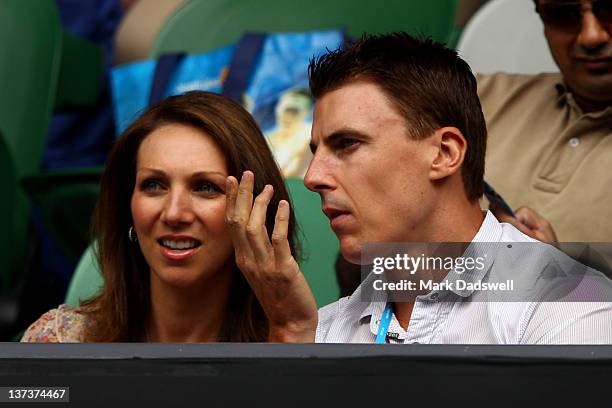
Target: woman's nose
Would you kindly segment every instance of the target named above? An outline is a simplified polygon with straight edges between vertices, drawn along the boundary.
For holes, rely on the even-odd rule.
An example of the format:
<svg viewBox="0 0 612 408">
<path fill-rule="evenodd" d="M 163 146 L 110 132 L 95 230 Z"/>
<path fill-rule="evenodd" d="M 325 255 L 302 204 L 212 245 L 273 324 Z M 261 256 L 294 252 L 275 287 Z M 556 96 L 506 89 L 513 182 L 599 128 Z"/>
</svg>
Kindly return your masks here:
<svg viewBox="0 0 612 408">
<path fill-rule="evenodd" d="M 180 190 L 182 191 L 171 191 L 165 202 L 163 211 L 161 215 L 161 220 L 165 223 L 172 226 L 176 226 L 193 222 L 194 218 L 194 214 L 192 206 L 192 199 L 188 192 Z"/>
</svg>

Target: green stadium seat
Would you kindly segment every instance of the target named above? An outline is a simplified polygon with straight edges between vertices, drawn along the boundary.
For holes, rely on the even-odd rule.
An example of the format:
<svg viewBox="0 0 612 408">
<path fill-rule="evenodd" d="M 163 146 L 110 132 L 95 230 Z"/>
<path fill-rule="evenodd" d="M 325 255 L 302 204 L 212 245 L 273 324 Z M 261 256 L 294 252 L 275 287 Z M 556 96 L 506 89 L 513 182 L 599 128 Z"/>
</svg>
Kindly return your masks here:
<svg viewBox="0 0 612 408">
<path fill-rule="evenodd" d="M 29 2 L 18 0 L 3 0 L 0 4 L 0 46 L 3 52 L 0 62 L 0 76 L 3 86 L 0 95 L 0 123 L 13 164 L 16 182 L 13 191 L 6 191 L 5 200 L 12 200 L 13 214 L 9 225 L 2 229 L 3 240 L 9 239 L 8 245 L 0 247 L 0 264 L 3 268 L 0 277 L 1 292 L 6 292 L 19 284 L 26 260 L 30 213 L 30 206 L 26 195 L 19 182 L 23 177 L 39 173 L 51 115 L 55 107 L 78 106 L 95 102 L 98 97 L 102 63 L 101 50 L 96 46 L 62 31 L 59 15 L 53 0 L 38 0 L 35 7 Z"/>
<path fill-rule="evenodd" d="M 4 193 L 0 207 L 7 220 L 0 233 L 0 340 L 14 338 L 14 333 L 20 330 L 23 307 L 37 301 L 27 297 L 25 291 L 36 267 L 34 260 L 35 240 L 31 238 L 30 213 L 30 203 L 21 183 L 24 177 L 39 173 L 49 125 L 52 113 L 55 108 L 90 104 L 97 101 L 101 76 L 102 54 L 98 47 L 63 31 L 58 11 L 53 0 L 38 0 L 35 5 L 28 1 L 16 0 L 1 0 L 0 5 L 0 47 L 2 51 L 0 62 L 0 77 L 2 84 L 0 95 L 0 182 Z"/>
<path fill-rule="evenodd" d="M 56 171 L 52 171 L 24 178 L 22 184 L 32 200 L 42 211 L 43 220 L 54 241 L 71 262 L 76 264 L 89 244 L 90 240 L 89 228 L 92 216 L 99 194 L 99 184 L 102 171 L 102 167 L 93 167 Z"/>
<path fill-rule="evenodd" d="M 39 0 L 35 7 L 30 3 L 19 0 L 3 0 L 0 4 L 0 47 L 3 51 L 0 63 L 0 76 L 3 85 L 0 95 L 0 123 L 14 167 L 14 173 L 17 180 L 27 174 L 38 172 L 57 89 L 57 80 L 60 68 L 62 32 L 58 13 L 52 0 Z M 8 245 L 0 247 L 0 265 L 7 266 L 2 270 L 1 283 L 3 292 L 12 287 L 17 276 L 23 270 L 26 253 L 29 218 L 29 206 L 27 197 L 16 183 L 14 191 L 5 191 L 4 200 L 13 200 L 13 216 L 0 234 L 10 237 Z"/>
<path fill-rule="evenodd" d="M 319 308 L 338 299 L 340 291 L 335 272 L 335 263 L 339 248 L 338 240 L 330 227 L 328 218 L 322 213 L 319 195 L 308 190 L 301 179 L 287 179 L 286 184 L 290 194 L 299 228 L 298 235 L 301 245 L 303 259 L 300 264 L 302 270 L 313 292 Z"/>
<path fill-rule="evenodd" d="M 96 104 L 99 98 L 104 65 L 103 60 L 103 50 L 95 44 L 64 31 L 62 35 L 62 46 L 61 61 L 54 108 L 90 106 Z"/>
<path fill-rule="evenodd" d="M 80 302 L 90 298 L 98 292 L 103 285 L 103 279 L 101 275 L 95 255 L 94 246 L 89 246 L 83 254 L 76 268 L 70 283 L 65 299 L 65 303 L 70 306 L 75 307 L 79 306 Z"/>
<path fill-rule="evenodd" d="M 172 15 L 162 27 L 153 45 L 152 56 L 157 56 L 163 53 L 182 51 L 195 53 L 209 51 L 238 41 L 242 34 L 247 31 L 279 32 L 345 28 L 350 36 L 360 36 L 363 32 L 378 33 L 401 30 L 413 33 L 429 35 L 435 40 L 447 42 L 453 31 L 457 0 L 439 0 L 433 1 L 411 0 L 388 0 L 383 3 L 369 0 L 340 1 L 336 0 L 313 0 L 306 2 L 295 2 L 283 0 L 192 0 L 187 2 Z"/>
</svg>

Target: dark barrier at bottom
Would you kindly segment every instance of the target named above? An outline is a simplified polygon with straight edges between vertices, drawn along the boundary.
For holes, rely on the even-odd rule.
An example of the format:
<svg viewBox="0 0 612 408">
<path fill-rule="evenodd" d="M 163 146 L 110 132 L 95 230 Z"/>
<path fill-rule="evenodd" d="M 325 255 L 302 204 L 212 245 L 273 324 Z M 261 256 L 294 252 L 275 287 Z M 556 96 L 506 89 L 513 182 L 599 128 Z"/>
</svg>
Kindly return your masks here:
<svg viewBox="0 0 612 408">
<path fill-rule="evenodd" d="M 30 345 L 19 350 L 19 345 L 4 346 L 0 354 L 0 386 L 2 391 L 18 389 L 68 388 L 69 403 L 56 402 L 52 406 L 71 406 L 106 407 L 118 404 L 122 406 L 262 406 L 272 407 L 378 406 L 413 406 L 417 404 L 465 406 L 582 406 L 595 403 L 610 406 L 609 386 L 612 376 L 612 346 L 431 346 L 417 345 L 395 346 L 350 346 L 326 345 L 312 346 L 238 345 L 59 345 L 60 349 Z M 40 406 L 39 402 L 28 404 L 27 398 L 21 398 L 19 406 Z"/>
</svg>

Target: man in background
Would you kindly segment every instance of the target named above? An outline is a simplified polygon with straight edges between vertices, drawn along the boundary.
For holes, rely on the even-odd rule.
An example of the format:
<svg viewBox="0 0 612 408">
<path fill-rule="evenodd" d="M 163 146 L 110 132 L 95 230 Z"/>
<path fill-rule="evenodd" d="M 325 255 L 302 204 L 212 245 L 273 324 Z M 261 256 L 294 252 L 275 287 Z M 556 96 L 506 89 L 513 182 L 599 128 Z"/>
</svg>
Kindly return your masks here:
<svg viewBox="0 0 612 408">
<path fill-rule="evenodd" d="M 535 75 L 513 75 L 503 73 L 478 77 L 478 90 L 486 119 L 489 137 L 486 160 L 486 178 L 515 210 L 516 219 L 497 209 L 496 214 L 500 220 L 511 223 L 524 233 L 544 242 L 612 242 L 612 170 L 612 53 L 612 2 L 608 0 L 599 1 L 583 0 L 579 1 L 535 0 L 536 9 L 544 24 L 546 37 L 553 57 L 561 72 Z M 612 260 L 611 251 L 598 247 L 604 257 L 593 265 L 605 271 Z"/>
</svg>

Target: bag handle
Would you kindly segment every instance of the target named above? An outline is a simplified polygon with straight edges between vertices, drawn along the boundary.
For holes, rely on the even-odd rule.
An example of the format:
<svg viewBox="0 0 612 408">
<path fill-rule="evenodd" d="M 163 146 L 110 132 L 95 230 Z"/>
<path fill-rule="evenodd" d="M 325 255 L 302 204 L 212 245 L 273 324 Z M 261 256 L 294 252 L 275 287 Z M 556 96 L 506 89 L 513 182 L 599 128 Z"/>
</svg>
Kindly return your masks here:
<svg viewBox="0 0 612 408">
<path fill-rule="evenodd" d="M 163 99 L 168 87 L 170 81 L 177 67 L 186 55 L 185 51 L 178 53 L 174 53 L 164 54 L 159 57 L 156 63 L 152 84 L 148 102 L 149 107 L 155 104 Z"/>
<path fill-rule="evenodd" d="M 222 95 L 229 97 L 238 102 L 240 102 L 242 95 L 247 89 L 256 64 L 267 35 L 266 33 L 245 33 L 241 38 L 237 45 L 230 64 L 228 75 L 223 84 Z"/>
</svg>

